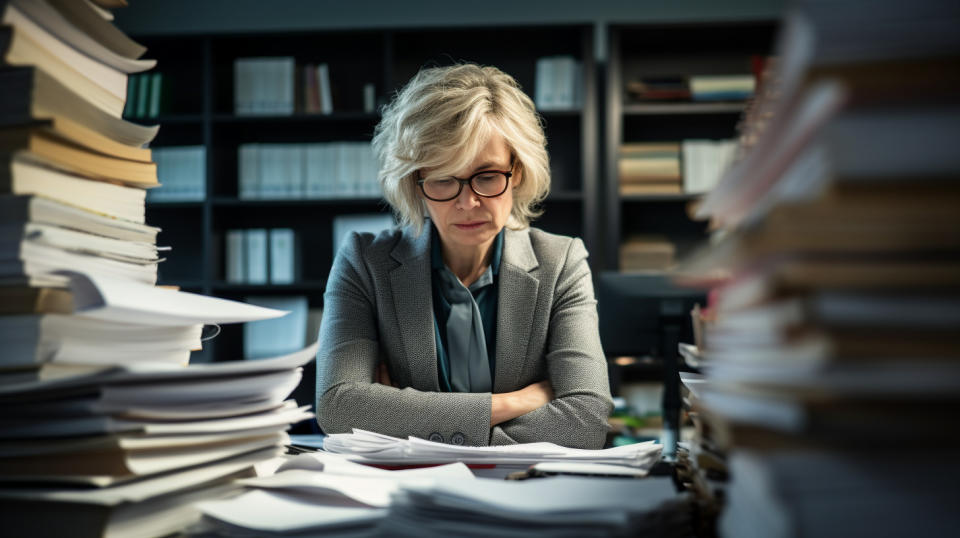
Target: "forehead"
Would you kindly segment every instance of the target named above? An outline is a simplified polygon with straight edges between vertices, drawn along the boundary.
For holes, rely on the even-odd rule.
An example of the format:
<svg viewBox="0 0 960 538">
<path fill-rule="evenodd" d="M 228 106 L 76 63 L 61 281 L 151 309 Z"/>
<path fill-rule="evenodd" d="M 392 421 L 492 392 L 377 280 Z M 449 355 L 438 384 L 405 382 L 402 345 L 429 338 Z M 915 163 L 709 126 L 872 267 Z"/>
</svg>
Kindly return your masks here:
<svg viewBox="0 0 960 538">
<path fill-rule="evenodd" d="M 486 169 L 498 169 L 505 170 L 510 167 L 512 153 L 509 146 L 499 133 L 493 132 L 484 142 L 480 144 L 472 158 L 468 155 L 460 155 L 452 162 L 445 166 L 423 169 L 423 177 L 442 177 L 451 176 L 466 177 L 479 170 Z"/>
</svg>

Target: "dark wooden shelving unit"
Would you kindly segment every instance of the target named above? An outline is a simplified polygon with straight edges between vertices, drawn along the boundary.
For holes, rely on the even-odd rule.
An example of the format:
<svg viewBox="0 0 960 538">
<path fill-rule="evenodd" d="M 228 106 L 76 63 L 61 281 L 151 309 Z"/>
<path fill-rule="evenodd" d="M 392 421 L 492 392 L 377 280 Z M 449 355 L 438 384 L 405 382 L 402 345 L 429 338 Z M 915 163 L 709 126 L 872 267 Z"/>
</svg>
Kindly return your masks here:
<svg viewBox="0 0 960 538">
<path fill-rule="evenodd" d="M 385 103 L 419 68 L 468 61 L 497 66 L 515 77 L 529 95 L 534 96 L 537 58 L 571 54 L 582 63 L 582 107 L 572 110 L 544 111 L 542 115 L 548 139 L 553 180 L 552 193 L 544 202 L 545 215 L 533 224 L 548 231 L 582 237 L 591 251 L 601 251 L 597 81 L 593 24 L 560 24 L 531 26 L 336 30 L 203 35 L 135 36 L 159 62 L 156 70 L 164 74 L 165 90 L 172 93 L 159 117 L 143 123 L 159 123 L 162 129 L 152 146 L 202 145 L 206 147 L 206 198 L 199 202 L 150 202 L 147 207 L 147 222 L 162 229 L 157 243 L 174 246 L 159 270 L 159 284 L 178 285 L 189 291 L 237 299 L 252 295 L 306 295 L 311 307 L 321 307 L 328 272 L 333 260 L 332 222 L 337 215 L 390 211 L 381 198 L 281 199 L 239 199 L 237 186 L 238 146 L 247 143 L 311 143 L 370 140 L 380 114 L 363 111 L 363 84 L 375 84 L 377 107 Z M 328 63 L 334 98 L 333 114 L 298 114 L 286 116 L 241 116 L 233 113 L 234 62 L 238 57 L 293 56 L 298 64 Z M 287 285 L 255 285 L 226 283 L 224 265 L 226 231 L 238 228 L 293 228 L 298 234 L 301 281 Z M 242 357 L 242 331 L 227 326 L 217 338 L 206 344 L 204 360 L 226 360 Z"/>
<path fill-rule="evenodd" d="M 677 248 L 677 256 L 681 257 L 707 238 L 707 223 L 690 221 L 686 208 L 699 195 L 683 194 L 641 195 L 621 196 L 618 172 L 619 147 L 622 143 L 680 141 L 687 139 L 729 139 L 735 137 L 735 127 L 746 105 L 742 102 L 630 102 L 627 98 L 626 83 L 630 78 L 751 73 L 751 57 L 769 55 L 776 27 L 776 21 L 748 21 L 741 22 L 655 24 L 619 24 L 608 27 L 608 59 L 604 79 L 604 126 L 601 144 L 603 157 L 603 266 L 605 270 L 619 271 L 619 250 L 623 238 L 632 234 L 652 234 L 666 236 Z"/>
</svg>

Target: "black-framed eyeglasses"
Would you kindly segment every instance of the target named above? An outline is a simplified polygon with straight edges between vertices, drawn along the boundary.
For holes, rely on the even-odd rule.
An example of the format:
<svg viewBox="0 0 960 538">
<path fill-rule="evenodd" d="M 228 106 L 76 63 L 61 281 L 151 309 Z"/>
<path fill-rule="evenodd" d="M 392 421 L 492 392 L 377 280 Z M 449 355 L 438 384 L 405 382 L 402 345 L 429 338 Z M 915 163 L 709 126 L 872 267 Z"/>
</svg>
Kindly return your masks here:
<svg viewBox="0 0 960 538">
<path fill-rule="evenodd" d="M 469 178 L 465 179 L 451 177 L 417 180 L 419 185 L 425 197 L 431 200 L 440 202 L 453 200 L 460 195 L 465 184 L 469 184 L 472 191 L 480 197 L 493 198 L 501 195 L 507 190 L 512 171 L 484 170 L 474 174 Z"/>
</svg>

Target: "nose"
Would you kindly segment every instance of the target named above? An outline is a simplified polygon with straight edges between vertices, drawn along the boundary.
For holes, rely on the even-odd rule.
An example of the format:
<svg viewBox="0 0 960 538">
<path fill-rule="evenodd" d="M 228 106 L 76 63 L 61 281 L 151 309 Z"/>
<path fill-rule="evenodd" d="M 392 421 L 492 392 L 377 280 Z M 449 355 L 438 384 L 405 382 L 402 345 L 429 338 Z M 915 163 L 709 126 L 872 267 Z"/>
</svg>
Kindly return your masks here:
<svg viewBox="0 0 960 538">
<path fill-rule="evenodd" d="M 474 193 L 469 184 L 464 184 L 460 193 L 455 200 L 455 208 L 464 210 L 473 208 L 480 205 L 479 197 Z"/>
</svg>

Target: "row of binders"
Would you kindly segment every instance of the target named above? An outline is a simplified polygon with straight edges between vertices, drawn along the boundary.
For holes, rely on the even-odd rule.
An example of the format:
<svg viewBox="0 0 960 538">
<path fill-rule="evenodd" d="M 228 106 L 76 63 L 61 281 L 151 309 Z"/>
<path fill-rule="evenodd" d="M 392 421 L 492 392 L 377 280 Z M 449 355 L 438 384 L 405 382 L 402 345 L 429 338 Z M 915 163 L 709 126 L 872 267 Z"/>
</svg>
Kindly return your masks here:
<svg viewBox="0 0 960 538">
<path fill-rule="evenodd" d="M 620 195 L 700 194 L 710 191 L 732 161 L 736 148 L 736 140 L 697 140 L 691 139 L 680 142 L 636 143 L 621 144 L 618 163 Z"/>
<path fill-rule="evenodd" d="M 161 72 L 152 72 L 133 75 L 128 78 L 126 104 L 123 116 L 132 119 L 155 119 L 168 108 L 167 101 L 169 97 L 169 89 L 165 86 L 169 84 Z"/>
<path fill-rule="evenodd" d="M 775 61 L 764 75 L 762 91 L 742 122 L 740 157 L 701 204 L 697 216 L 709 218 L 716 235 L 710 247 L 682 264 L 679 275 L 685 282 L 713 287 L 701 347 L 686 352 L 699 361 L 705 377 L 686 381 L 698 429 L 698 463 L 715 477 L 730 476 L 709 486 L 722 508 L 719 528 L 724 536 L 750 537 L 947 535 L 960 527 L 954 500 L 960 465 L 955 456 L 960 439 L 954 426 L 960 395 L 960 233 L 960 157 L 953 142 L 960 137 L 960 101 L 955 90 L 960 79 L 960 36 L 953 29 L 960 21 L 956 6 L 932 0 L 880 4 L 863 0 L 835 2 L 795 1 L 779 35 Z"/>
<path fill-rule="evenodd" d="M 274 144 L 252 143 L 241 145 L 238 150 L 238 194 L 241 199 L 318 199 L 341 198 L 374 198 L 382 196 L 377 176 L 377 163 L 371 144 L 367 142 L 333 142 L 310 144 Z"/>
<path fill-rule="evenodd" d="M 285 228 L 268 229 L 228 230 L 226 234 L 226 280 L 230 283 L 255 284 L 291 284 L 299 280 L 300 269 L 297 242 L 297 235 L 293 229 Z"/>
<path fill-rule="evenodd" d="M 189 365 L 192 352 L 204 346 L 204 325 L 245 322 L 283 316 L 280 311 L 156 287 L 157 268 L 170 249 L 157 246 L 158 229 L 145 223 L 146 189 L 157 187 L 157 167 L 147 146 L 158 130 L 123 120 L 129 76 L 150 70 L 156 62 L 140 58 L 146 50 L 112 25 L 111 1 L 11 0 L 0 4 L 0 289 L 0 335 L 5 349 L 0 356 L 0 514 L 6 534 L 21 536 L 161 536 L 179 532 L 201 517 L 193 502 L 236 494 L 238 477 L 251 476 L 255 465 L 282 452 L 288 426 L 313 415 L 286 398 L 301 380 L 301 367 L 314 357 L 315 345 L 276 360 Z"/>
</svg>

